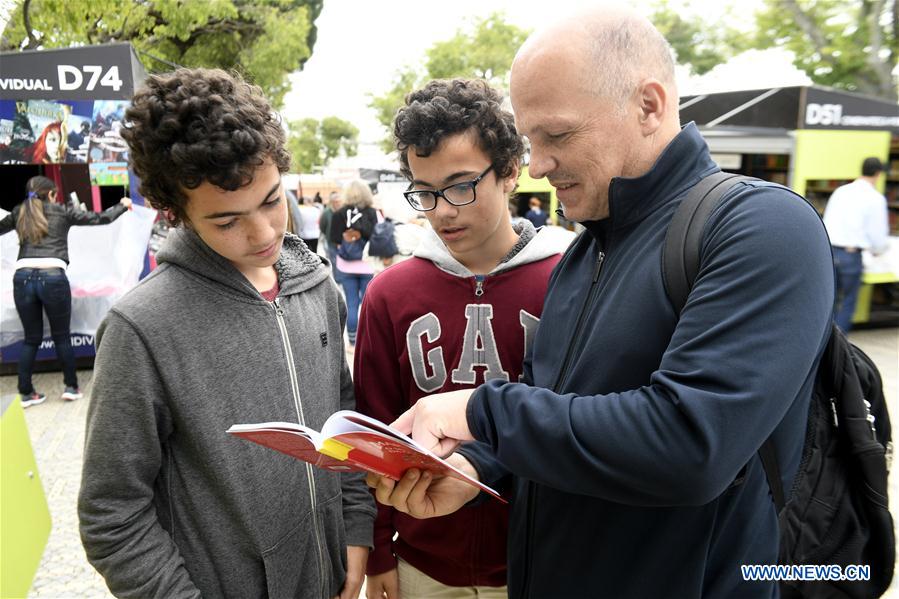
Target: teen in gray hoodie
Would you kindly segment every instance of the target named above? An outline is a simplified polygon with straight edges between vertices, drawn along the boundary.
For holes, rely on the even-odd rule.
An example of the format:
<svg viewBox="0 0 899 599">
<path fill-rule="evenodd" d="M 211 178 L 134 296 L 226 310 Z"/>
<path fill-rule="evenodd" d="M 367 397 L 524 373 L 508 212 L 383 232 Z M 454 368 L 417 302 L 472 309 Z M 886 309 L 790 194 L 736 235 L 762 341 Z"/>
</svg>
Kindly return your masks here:
<svg viewBox="0 0 899 599">
<path fill-rule="evenodd" d="M 215 597 L 356 598 L 371 541 L 374 504 L 359 475 L 331 473 L 224 433 L 234 423 L 290 420 L 318 429 L 333 411 L 354 406 L 353 389 L 341 339 L 347 313 L 326 264 L 293 235 L 285 235 L 286 203 L 279 176 L 288 165 L 281 129 L 257 90 L 221 71 L 187 70 L 148 78 L 148 89 L 138 93 L 126 116 L 132 163 L 142 180 L 141 192 L 184 224 L 172 230 L 158 257 L 160 266 L 112 309 L 98 332 L 98 347 L 88 420 L 84 468 L 78 508 L 83 542 L 88 557 L 117 597 Z M 180 196 L 163 185 L 180 180 Z M 165 145 L 169 154 L 150 151 Z"/>
</svg>

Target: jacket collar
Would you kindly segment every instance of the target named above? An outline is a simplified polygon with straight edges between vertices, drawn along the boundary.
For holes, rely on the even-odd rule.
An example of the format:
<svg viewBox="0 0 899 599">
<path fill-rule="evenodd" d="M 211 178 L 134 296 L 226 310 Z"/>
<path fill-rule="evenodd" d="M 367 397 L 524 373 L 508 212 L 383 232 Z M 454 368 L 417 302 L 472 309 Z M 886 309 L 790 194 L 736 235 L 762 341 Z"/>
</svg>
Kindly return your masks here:
<svg viewBox="0 0 899 599">
<path fill-rule="evenodd" d="M 641 176 L 631 178 L 616 177 L 611 180 L 609 188 L 610 217 L 601 221 L 589 221 L 582 224 L 594 235 L 603 230 L 624 228 L 642 220 L 658 208 L 675 198 L 694 185 L 704 176 L 719 169 L 712 160 L 706 144 L 694 123 L 690 122 L 682 128 L 681 132 L 667 145 L 651 168 Z"/>
<path fill-rule="evenodd" d="M 513 229 L 520 237 L 520 242 L 513 248 L 514 254 L 506 255 L 506 260 L 497 265 L 489 274 L 493 275 L 564 252 L 571 239 L 567 236 L 555 234 L 550 227 L 542 227 L 537 231 L 529 221 L 524 220 L 513 225 Z M 432 228 L 428 228 L 413 254 L 416 257 L 432 261 L 435 266 L 443 271 L 456 276 L 466 278 L 476 276 L 472 272 L 453 257 L 443 242 Z"/>
<path fill-rule="evenodd" d="M 240 294 L 262 300 L 262 296 L 243 275 L 226 259 L 213 250 L 193 231 L 182 225 L 171 230 L 157 256 L 159 264 L 170 263 L 214 281 Z M 305 244 L 296 235 L 286 234 L 284 240 L 280 256 L 275 265 L 277 271 L 281 290 L 280 295 L 298 293 L 320 283 L 328 277 L 330 270 L 318 255 L 312 253 Z"/>
</svg>

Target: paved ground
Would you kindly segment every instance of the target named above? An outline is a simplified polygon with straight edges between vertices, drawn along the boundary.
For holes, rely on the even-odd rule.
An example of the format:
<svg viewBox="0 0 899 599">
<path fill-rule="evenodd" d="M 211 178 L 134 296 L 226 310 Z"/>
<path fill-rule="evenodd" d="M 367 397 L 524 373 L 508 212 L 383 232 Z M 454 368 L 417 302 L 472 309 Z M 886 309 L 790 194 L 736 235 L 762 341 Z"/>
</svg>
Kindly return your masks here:
<svg viewBox="0 0 899 599">
<path fill-rule="evenodd" d="M 78 374 L 87 397 L 81 401 L 69 403 L 58 399 L 63 389 L 60 373 L 36 374 L 34 381 L 37 389 L 48 394 L 48 400 L 43 404 L 25 409 L 25 413 L 40 475 L 46 493 L 53 524 L 53 528 L 29 597 L 76 598 L 111 597 L 102 579 L 87 562 L 79 540 L 75 505 L 80 480 L 84 435 L 84 423 L 90 395 L 92 371 L 83 371 Z M 853 332 L 851 339 L 869 353 L 880 369 L 884 379 L 884 386 L 895 426 L 899 427 L 899 328 Z M 899 475 L 893 474 L 890 483 L 892 511 L 899 518 Z M 15 376 L 0 377 L 0 394 L 7 395 L 16 391 Z M 885 596 L 899 598 L 899 583 Z"/>
</svg>

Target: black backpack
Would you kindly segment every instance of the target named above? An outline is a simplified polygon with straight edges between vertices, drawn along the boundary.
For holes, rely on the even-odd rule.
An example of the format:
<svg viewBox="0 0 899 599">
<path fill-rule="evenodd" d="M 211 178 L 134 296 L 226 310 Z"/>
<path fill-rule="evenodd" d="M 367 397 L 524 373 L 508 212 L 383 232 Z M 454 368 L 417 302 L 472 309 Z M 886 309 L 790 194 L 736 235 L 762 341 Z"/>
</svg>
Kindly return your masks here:
<svg viewBox="0 0 899 599">
<path fill-rule="evenodd" d="M 850 565 L 870 565 L 870 579 L 862 581 L 780 581 L 781 597 L 876 597 L 883 594 L 892 580 L 895 560 L 895 540 L 887 493 L 888 455 L 892 452 L 890 423 L 879 372 L 869 357 L 832 324 L 832 331 L 820 363 L 810 407 L 802 458 L 793 487 L 785 496 L 772 439 L 768 438 L 758 450 L 779 516 L 780 540 L 778 564 L 790 566 L 815 565 L 839 565 L 844 570 Z M 676 211 L 667 230 L 662 257 L 663 278 L 668 297 L 678 314 L 682 310 L 701 265 L 700 247 L 704 226 L 724 195 L 736 185 L 756 179 L 719 172 L 705 178 L 689 192 Z M 778 186 L 803 199 L 787 188 Z"/>
<path fill-rule="evenodd" d="M 370 256 L 385 258 L 391 258 L 399 252 L 395 239 L 395 225 L 391 220 L 387 219 L 377 223 L 368 242 L 368 252 Z"/>
</svg>

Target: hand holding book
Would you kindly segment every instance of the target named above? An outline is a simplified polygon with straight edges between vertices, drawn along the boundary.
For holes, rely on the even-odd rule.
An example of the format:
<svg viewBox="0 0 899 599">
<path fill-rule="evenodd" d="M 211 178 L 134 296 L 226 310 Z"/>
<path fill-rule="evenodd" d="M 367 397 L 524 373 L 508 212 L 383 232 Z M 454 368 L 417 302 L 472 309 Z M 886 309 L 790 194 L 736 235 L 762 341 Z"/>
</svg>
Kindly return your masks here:
<svg viewBox="0 0 899 599">
<path fill-rule="evenodd" d="M 277 422 L 233 425 L 227 432 L 325 469 L 339 471 L 364 471 L 399 481 L 408 470 L 415 469 L 436 477 L 450 477 L 473 486 L 505 502 L 498 493 L 420 445 L 397 430 L 374 419 L 353 411 L 344 410 L 330 416 L 319 432 L 295 423 Z"/>
<path fill-rule="evenodd" d="M 428 472 L 414 469 L 406 472 L 401 480 L 397 481 L 370 473 L 366 476 L 366 483 L 374 490 L 377 501 L 419 519 L 443 516 L 455 512 L 477 496 L 478 489 L 470 485 L 464 484 L 453 478 L 436 476 Z M 477 472 L 464 456 L 455 453 L 445 459 L 463 473 L 467 471 L 472 478 L 477 477 Z"/>
</svg>

